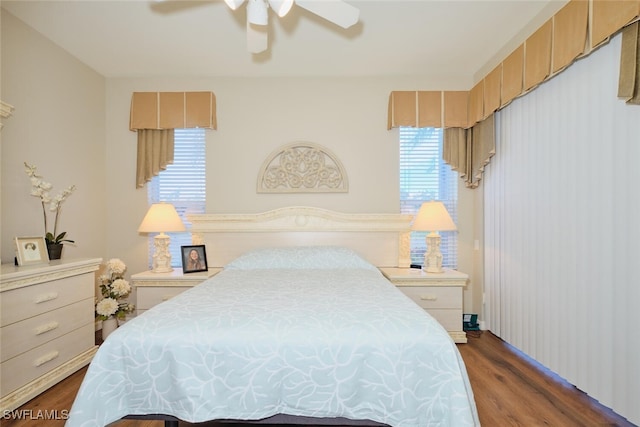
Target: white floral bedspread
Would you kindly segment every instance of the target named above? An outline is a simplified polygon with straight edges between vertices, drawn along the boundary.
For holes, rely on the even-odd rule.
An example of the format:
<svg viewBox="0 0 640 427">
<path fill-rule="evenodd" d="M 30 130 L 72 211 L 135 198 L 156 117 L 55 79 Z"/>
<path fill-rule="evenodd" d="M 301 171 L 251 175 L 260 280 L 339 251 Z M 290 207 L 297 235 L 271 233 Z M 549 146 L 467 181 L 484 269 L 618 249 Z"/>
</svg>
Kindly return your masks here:
<svg viewBox="0 0 640 427">
<path fill-rule="evenodd" d="M 279 413 L 315 417 L 340 417 L 371 420 L 398 427 L 455 426 L 479 425 L 474 399 L 463 362 L 456 347 L 444 329 L 431 317 L 401 293 L 377 271 L 361 269 L 320 270 L 225 270 L 216 276 L 131 320 L 117 330 L 101 345 L 90 366 L 72 408 L 67 426 L 104 426 L 127 415 L 168 414 L 189 422 L 198 422 L 214 419 L 262 419 Z"/>
</svg>

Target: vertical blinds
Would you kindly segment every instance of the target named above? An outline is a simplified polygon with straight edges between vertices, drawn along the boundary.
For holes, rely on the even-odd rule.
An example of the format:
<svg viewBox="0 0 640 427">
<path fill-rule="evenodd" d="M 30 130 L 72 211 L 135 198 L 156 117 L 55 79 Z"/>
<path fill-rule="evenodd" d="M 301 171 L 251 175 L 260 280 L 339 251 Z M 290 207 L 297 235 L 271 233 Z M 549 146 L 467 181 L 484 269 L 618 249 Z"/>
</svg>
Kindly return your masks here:
<svg viewBox="0 0 640 427">
<path fill-rule="evenodd" d="M 148 200 L 150 204 L 162 201 L 172 203 L 186 226 L 189 230 L 191 224 L 187 220 L 186 214 L 205 214 L 206 194 L 205 130 L 201 128 L 192 129 L 175 129 L 174 162 L 152 179 L 148 187 Z M 170 250 L 172 257 L 172 267 L 181 267 L 181 259 L 180 246 L 192 244 L 190 233 L 167 233 L 171 238 Z M 149 266 L 152 262 L 151 257 L 153 253 L 153 236 L 149 237 L 150 252 Z"/>
<path fill-rule="evenodd" d="M 443 132 L 441 128 L 430 127 L 426 128 L 400 127 L 400 213 L 415 215 L 423 202 L 431 200 L 438 200 L 443 202 L 452 218 L 457 224 L 457 175 L 442 159 L 442 148 Z M 457 232 L 441 232 L 441 251 L 443 255 L 443 267 L 452 268 L 457 268 Z M 412 232 L 411 241 L 411 263 L 423 265 L 426 248 L 426 232 Z"/>
<path fill-rule="evenodd" d="M 640 363 L 640 336 L 637 331 L 640 290 L 638 283 L 640 193 L 638 189 L 640 149 L 640 110 L 620 102 L 615 95 L 615 78 L 619 70 L 620 37 L 615 37 L 611 42 L 537 90 L 535 95 L 518 99 L 499 113 L 496 132 L 499 153 L 484 174 L 484 268 L 485 316 L 490 330 L 633 423 L 640 424 Z"/>
</svg>

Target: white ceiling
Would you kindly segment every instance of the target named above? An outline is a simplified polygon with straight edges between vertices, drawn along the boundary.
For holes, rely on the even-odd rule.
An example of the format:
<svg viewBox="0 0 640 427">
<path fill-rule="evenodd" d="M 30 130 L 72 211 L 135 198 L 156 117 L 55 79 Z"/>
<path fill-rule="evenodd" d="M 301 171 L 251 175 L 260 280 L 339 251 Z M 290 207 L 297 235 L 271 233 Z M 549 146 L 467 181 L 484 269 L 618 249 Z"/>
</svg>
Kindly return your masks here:
<svg viewBox="0 0 640 427">
<path fill-rule="evenodd" d="M 155 77 L 170 76 L 193 77 L 228 76 L 390 76 L 403 75 L 437 79 L 448 78 L 466 87 L 485 66 L 494 66 L 546 20 L 565 4 L 567 0 L 444 0 L 345 0 L 360 9 L 360 22 L 347 30 L 330 23 L 295 5 L 287 16 L 280 18 L 270 11 L 269 50 L 260 54 L 250 54 L 246 48 L 246 6 L 232 12 L 222 0 L 157 2 L 152 0 L 106 1 L 84 0 L 62 1 L 2 0 L 2 7 L 59 45 L 106 77 Z"/>
</svg>

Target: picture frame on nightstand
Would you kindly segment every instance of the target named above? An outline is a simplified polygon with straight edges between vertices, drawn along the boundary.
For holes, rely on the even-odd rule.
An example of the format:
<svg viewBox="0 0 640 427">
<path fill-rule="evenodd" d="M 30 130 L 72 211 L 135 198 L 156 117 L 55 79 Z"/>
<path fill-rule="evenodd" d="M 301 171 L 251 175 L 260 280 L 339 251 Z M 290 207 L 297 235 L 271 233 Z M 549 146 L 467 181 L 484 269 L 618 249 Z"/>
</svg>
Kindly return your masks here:
<svg viewBox="0 0 640 427">
<path fill-rule="evenodd" d="M 183 274 L 207 271 L 208 270 L 205 245 L 190 245 L 186 246 L 181 246 L 181 251 Z"/>
</svg>

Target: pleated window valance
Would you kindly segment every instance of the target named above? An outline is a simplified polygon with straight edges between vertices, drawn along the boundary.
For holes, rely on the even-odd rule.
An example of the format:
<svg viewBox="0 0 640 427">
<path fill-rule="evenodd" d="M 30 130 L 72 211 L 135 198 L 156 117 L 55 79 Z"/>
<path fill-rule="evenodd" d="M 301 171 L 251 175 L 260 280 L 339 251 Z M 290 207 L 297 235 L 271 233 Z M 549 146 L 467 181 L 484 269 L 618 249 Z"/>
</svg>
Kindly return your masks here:
<svg viewBox="0 0 640 427">
<path fill-rule="evenodd" d="M 469 93 L 465 91 L 394 91 L 389 95 L 388 110 L 388 129 L 401 126 L 424 127 L 466 127 L 469 122 Z"/>
<path fill-rule="evenodd" d="M 640 13 L 640 0 L 571 0 L 469 91 L 452 92 L 448 91 L 397 91 L 390 94 L 388 112 L 388 129 L 400 126 L 445 128 L 444 136 L 443 159 L 456 170 L 469 188 L 477 187 L 485 167 L 495 152 L 495 134 L 493 113 L 509 104 L 512 100 L 526 93 L 564 69 L 578 58 L 591 52 L 615 33 L 622 29 L 622 47 L 618 96 L 633 104 L 640 104 L 640 24 L 636 21 Z"/>
<path fill-rule="evenodd" d="M 389 101 L 388 129 L 399 126 L 434 127 L 450 128 L 457 127 L 468 129 L 507 105 L 514 99 L 526 93 L 564 69 L 580 57 L 589 53 L 640 15 L 640 0 L 571 0 L 470 90 L 457 92 L 445 91 L 396 91 L 391 93 Z M 630 95 L 635 81 L 640 79 L 639 50 L 638 42 L 633 40 L 633 34 L 624 34 L 623 58 L 621 64 L 620 96 L 629 100 L 638 94 Z"/>
<path fill-rule="evenodd" d="M 211 92 L 134 92 L 131 101 L 130 120 L 129 129 L 137 132 L 137 151 L 136 188 L 141 188 L 169 164 L 173 163 L 174 155 L 174 129 L 193 128 L 217 129 L 215 95 Z"/>
<path fill-rule="evenodd" d="M 216 112 L 216 102 L 214 92 L 134 92 L 132 96 L 130 118 L 130 130 L 147 129 L 205 128 L 210 129 L 217 129 Z"/>
</svg>

